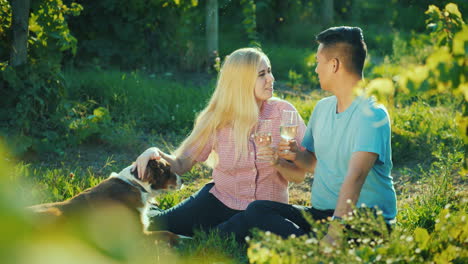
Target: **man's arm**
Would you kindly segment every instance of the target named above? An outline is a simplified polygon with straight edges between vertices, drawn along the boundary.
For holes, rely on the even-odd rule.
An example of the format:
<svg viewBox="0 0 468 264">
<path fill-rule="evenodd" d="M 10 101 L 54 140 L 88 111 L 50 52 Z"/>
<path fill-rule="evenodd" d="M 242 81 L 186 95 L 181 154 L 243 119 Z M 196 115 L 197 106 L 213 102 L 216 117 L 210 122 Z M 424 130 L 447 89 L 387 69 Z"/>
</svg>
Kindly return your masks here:
<svg viewBox="0 0 468 264">
<path fill-rule="evenodd" d="M 369 172 L 373 166 L 378 156 L 376 153 L 368 152 L 354 152 L 349 163 L 348 170 L 345 180 L 341 187 L 336 207 L 333 215 L 339 217 L 344 217 L 347 213 L 352 211 L 352 205 L 355 205 L 359 198 L 362 187 Z M 329 225 L 327 235 L 321 240 L 326 244 L 334 244 L 335 240 L 339 238 L 342 227 L 333 223 Z"/>
<path fill-rule="evenodd" d="M 338 201 L 334 212 L 334 216 L 342 217 L 348 213 L 352 211 L 352 205 L 355 205 L 359 198 L 362 187 L 369 172 L 373 166 L 378 156 L 376 153 L 359 151 L 352 154 L 350 162 L 349 161 L 348 171 L 339 193 Z M 349 199 L 351 202 L 347 202 Z"/>
<path fill-rule="evenodd" d="M 277 170 L 287 181 L 296 183 L 300 183 L 304 181 L 305 177 L 307 171 L 303 169 L 298 167 L 292 162 L 282 159 L 278 159 L 278 161 L 274 166 Z"/>
<path fill-rule="evenodd" d="M 278 153 L 279 157 L 283 158 L 283 159 L 292 161 L 299 168 L 312 173 L 314 172 L 317 161 L 316 157 L 314 152 L 311 152 L 306 149 L 303 151 L 300 150 L 297 145 L 297 142 L 293 140 L 291 141 L 286 141 L 282 139 L 278 146 Z"/>
<path fill-rule="evenodd" d="M 296 158 L 293 162 L 300 168 L 302 168 L 309 172 L 313 173 L 315 169 L 317 161 L 316 157 L 314 152 L 311 152 L 306 149 L 307 150 L 303 151 L 298 150 L 296 154 Z"/>
</svg>

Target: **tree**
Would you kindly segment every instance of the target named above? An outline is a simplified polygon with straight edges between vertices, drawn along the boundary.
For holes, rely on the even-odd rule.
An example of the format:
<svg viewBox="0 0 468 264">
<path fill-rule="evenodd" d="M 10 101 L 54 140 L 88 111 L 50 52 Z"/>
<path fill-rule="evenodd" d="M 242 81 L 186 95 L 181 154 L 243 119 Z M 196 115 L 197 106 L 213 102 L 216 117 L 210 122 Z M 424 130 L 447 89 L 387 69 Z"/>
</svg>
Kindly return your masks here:
<svg viewBox="0 0 468 264">
<path fill-rule="evenodd" d="M 27 55 L 28 33 L 29 33 L 28 26 L 30 4 L 30 0 L 11 0 L 12 14 L 12 28 L 13 36 L 10 57 L 10 64 L 14 67 L 24 64 L 27 60 Z"/>
<path fill-rule="evenodd" d="M 334 1 L 332 0 L 324 0 L 322 4 L 322 26 L 325 27 L 329 27 L 333 24 L 334 6 Z"/>
<path fill-rule="evenodd" d="M 218 0 L 207 0 L 206 5 L 206 28 L 207 50 L 207 56 L 208 62 L 211 62 L 213 58 L 217 56 L 218 50 Z"/>
</svg>

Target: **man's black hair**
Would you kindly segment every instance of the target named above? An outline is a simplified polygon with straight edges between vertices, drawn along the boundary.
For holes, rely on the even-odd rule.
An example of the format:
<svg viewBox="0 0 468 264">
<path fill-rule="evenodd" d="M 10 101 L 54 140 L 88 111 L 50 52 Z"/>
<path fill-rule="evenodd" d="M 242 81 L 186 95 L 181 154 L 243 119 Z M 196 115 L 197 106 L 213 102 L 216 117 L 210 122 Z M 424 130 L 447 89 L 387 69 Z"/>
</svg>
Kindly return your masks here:
<svg viewBox="0 0 468 264">
<path fill-rule="evenodd" d="M 362 75 L 363 71 L 364 63 L 366 57 L 367 51 L 367 46 L 366 46 L 361 28 L 357 27 L 339 26 L 341 27 L 333 27 L 326 30 L 317 35 L 316 39 L 318 43 L 323 44 L 324 49 L 332 48 L 337 44 L 349 44 L 349 51 L 345 51 L 351 53 L 346 55 L 350 57 L 348 62 L 344 62 L 349 70 L 353 71 L 357 74 Z"/>
</svg>

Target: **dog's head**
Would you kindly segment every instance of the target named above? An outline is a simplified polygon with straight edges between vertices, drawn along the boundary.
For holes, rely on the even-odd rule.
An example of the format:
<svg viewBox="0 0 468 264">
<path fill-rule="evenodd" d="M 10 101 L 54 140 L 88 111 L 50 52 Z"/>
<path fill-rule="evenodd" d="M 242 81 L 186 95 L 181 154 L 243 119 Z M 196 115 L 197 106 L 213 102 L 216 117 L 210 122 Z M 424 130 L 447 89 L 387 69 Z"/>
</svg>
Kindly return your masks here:
<svg viewBox="0 0 468 264">
<path fill-rule="evenodd" d="M 175 189 L 179 188 L 181 184 L 181 180 L 179 176 L 170 170 L 170 164 L 166 160 L 162 159 L 156 160 L 150 160 L 146 168 L 144 177 L 141 181 L 149 184 L 151 189 L 154 191 L 166 189 Z M 132 175 L 137 178 L 138 173 L 136 168 Z"/>
</svg>

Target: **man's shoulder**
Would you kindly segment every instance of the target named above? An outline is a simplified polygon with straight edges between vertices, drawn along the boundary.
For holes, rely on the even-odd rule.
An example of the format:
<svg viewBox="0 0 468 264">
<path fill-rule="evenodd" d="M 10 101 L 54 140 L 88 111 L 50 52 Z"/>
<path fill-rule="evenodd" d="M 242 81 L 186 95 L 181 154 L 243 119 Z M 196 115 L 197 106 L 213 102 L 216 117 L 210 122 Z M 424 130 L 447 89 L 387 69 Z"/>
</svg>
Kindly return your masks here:
<svg viewBox="0 0 468 264">
<path fill-rule="evenodd" d="M 385 105 L 382 104 L 376 101 L 377 100 L 373 97 L 368 97 L 370 98 L 361 98 L 360 101 L 361 99 L 360 107 L 364 116 L 379 118 L 382 118 L 390 116 L 389 115 Z"/>
<path fill-rule="evenodd" d="M 360 111 L 357 111 L 360 113 L 359 118 L 362 122 L 371 122 L 372 126 L 376 126 L 389 125 L 390 119 L 389 114 L 386 108 L 383 104 L 378 103 L 375 98 L 361 98 L 361 102 L 359 107 Z"/>
<path fill-rule="evenodd" d="M 330 97 L 326 97 L 318 101 L 315 108 L 317 109 L 326 108 L 335 107 L 337 101 L 336 96 L 328 96 Z"/>
</svg>

